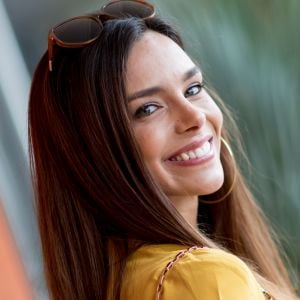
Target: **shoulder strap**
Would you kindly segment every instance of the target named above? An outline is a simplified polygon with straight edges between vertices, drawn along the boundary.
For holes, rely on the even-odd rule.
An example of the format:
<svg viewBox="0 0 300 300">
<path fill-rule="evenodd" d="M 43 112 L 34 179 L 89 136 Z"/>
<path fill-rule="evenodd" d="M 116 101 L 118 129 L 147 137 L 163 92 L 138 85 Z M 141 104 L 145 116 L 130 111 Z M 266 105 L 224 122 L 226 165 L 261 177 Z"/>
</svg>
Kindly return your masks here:
<svg viewBox="0 0 300 300">
<path fill-rule="evenodd" d="M 189 253 L 197 249 L 203 248 L 198 246 L 193 246 L 187 249 L 184 249 L 178 252 L 174 258 L 168 262 L 166 266 L 163 270 L 159 278 L 156 290 L 156 300 L 160 300 L 161 294 L 163 288 L 163 284 L 166 276 L 168 272 L 174 265 L 179 260 L 188 253 Z"/>
<path fill-rule="evenodd" d="M 166 266 L 161 273 L 159 278 L 156 290 L 156 295 L 155 299 L 158 300 L 160 300 L 163 287 L 163 284 L 167 274 L 169 271 L 176 263 L 178 261 L 188 253 L 190 253 L 198 249 L 203 249 L 203 247 L 196 246 L 192 246 L 192 247 L 185 249 L 182 250 L 177 253 L 173 259 L 168 262 Z M 268 292 L 263 289 L 262 288 L 262 292 L 266 300 L 276 300 L 275 298 L 271 296 Z"/>
</svg>

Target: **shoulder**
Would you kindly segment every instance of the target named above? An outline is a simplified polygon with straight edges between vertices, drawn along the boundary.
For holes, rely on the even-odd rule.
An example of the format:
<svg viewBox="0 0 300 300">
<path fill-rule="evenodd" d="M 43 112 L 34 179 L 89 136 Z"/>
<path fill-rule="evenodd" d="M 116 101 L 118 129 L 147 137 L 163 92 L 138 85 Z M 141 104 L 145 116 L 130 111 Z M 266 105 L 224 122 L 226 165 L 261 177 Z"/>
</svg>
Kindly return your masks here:
<svg viewBox="0 0 300 300">
<path fill-rule="evenodd" d="M 121 299 L 155 299 L 155 294 L 158 287 L 161 291 L 161 299 L 183 299 L 187 300 L 192 299 L 207 299 L 211 300 L 218 299 L 230 300 L 241 299 L 252 299 L 263 300 L 264 298 L 256 281 L 252 273 L 243 261 L 233 255 L 218 249 L 202 248 L 193 248 L 189 250 L 186 246 L 172 245 L 152 245 L 142 247 L 133 254 L 128 260 L 126 267 L 125 276 L 122 285 L 122 295 Z"/>
</svg>

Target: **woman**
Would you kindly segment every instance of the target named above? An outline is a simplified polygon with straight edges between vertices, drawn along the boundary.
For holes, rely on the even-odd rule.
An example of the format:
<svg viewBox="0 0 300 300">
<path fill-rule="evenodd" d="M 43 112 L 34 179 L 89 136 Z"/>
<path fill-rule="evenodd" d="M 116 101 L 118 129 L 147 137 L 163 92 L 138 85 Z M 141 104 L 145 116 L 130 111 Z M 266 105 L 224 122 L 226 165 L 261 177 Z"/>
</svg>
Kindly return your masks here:
<svg viewBox="0 0 300 300">
<path fill-rule="evenodd" d="M 172 26 L 155 15 L 153 6 L 143 1 L 115 1 L 107 3 L 98 14 L 79 17 L 64 22 L 50 31 L 48 52 L 42 57 L 33 78 L 29 110 L 29 124 L 33 178 L 36 189 L 37 206 L 48 285 L 53 299 L 273 299 L 296 299 L 285 268 L 267 228 L 262 213 L 256 205 L 237 167 L 228 144 L 230 140 L 229 129 L 235 128 L 229 113 L 222 102 L 205 86 L 201 70 L 184 51 L 181 39 Z M 231 132 L 232 139 L 237 140 L 237 132 Z"/>
</svg>

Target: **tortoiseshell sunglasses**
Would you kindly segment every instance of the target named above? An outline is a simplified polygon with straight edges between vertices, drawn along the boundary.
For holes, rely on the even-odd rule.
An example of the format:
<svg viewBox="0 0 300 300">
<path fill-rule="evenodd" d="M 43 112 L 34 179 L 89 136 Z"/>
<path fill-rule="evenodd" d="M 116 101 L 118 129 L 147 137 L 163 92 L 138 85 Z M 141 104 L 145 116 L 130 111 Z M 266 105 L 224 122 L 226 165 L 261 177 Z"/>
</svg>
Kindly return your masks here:
<svg viewBox="0 0 300 300">
<path fill-rule="evenodd" d="M 74 17 L 64 21 L 50 30 L 48 37 L 48 48 L 49 70 L 52 71 L 53 67 L 54 46 L 56 45 L 65 48 L 81 48 L 89 45 L 95 41 L 100 35 L 103 28 L 103 24 L 106 20 L 115 19 L 120 19 L 130 17 L 135 17 L 143 19 L 153 18 L 155 14 L 154 6 L 147 2 L 142 0 L 111 0 L 102 6 L 100 11 L 87 15 Z"/>
</svg>

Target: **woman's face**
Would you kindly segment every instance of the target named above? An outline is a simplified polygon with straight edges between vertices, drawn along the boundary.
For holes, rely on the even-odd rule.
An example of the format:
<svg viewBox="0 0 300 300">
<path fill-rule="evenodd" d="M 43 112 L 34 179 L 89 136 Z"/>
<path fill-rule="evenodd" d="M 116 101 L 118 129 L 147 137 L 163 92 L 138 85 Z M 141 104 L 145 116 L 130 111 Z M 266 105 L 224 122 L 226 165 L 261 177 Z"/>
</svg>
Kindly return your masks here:
<svg viewBox="0 0 300 300">
<path fill-rule="evenodd" d="M 220 138 L 223 118 L 221 112 L 216 104 L 203 87 L 203 78 L 200 70 L 180 47 L 169 38 L 153 31 L 147 31 L 139 41 L 135 43 L 129 54 L 127 65 L 126 87 L 129 104 L 129 113 L 134 134 L 146 165 L 154 178 L 168 197 L 176 199 L 213 193 L 223 185 L 223 170 L 220 160 Z"/>
</svg>

